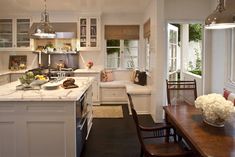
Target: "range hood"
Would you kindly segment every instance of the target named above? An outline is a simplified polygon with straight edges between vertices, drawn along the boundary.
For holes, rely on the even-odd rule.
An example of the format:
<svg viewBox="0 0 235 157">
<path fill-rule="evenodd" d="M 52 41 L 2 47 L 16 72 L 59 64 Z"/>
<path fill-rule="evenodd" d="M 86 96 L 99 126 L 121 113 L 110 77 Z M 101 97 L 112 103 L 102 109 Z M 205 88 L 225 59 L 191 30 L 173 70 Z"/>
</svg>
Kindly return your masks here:
<svg viewBox="0 0 235 157">
<path fill-rule="evenodd" d="M 69 22 L 62 22 L 64 23 L 60 22 L 62 23 L 50 23 L 54 29 L 56 33 L 56 34 L 55 38 L 62 39 L 66 39 L 77 38 L 77 23 Z M 29 31 L 30 38 L 37 39 L 41 39 L 38 37 L 36 37 L 32 35 L 34 31 L 40 24 L 41 23 L 33 23 Z"/>
</svg>

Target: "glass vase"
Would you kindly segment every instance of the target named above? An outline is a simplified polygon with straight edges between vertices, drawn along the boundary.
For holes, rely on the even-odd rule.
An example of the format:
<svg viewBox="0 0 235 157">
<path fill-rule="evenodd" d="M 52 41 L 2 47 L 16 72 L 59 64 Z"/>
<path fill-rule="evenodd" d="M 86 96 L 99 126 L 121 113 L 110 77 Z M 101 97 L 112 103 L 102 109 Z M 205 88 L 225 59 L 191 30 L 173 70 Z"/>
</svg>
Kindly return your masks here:
<svg viewBox="0 0 235 157">
<path fill-rule="evenodd" d="M 224 119 L 218 118 L 216 120 L 212 120 L 208 118 L 203 114 L 202 113 L 203 119 L 203 121 L 207 124 L 211 126 L 218 127 L 224 127 L 225 121 Z"/>
</svg>

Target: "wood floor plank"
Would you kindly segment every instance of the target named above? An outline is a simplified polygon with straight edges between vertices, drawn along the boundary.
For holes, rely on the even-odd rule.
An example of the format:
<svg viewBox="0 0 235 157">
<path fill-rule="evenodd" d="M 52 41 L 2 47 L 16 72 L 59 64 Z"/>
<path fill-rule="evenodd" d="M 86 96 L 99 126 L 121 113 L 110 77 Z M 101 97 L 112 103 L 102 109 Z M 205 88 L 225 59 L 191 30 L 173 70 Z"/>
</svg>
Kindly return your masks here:
<svg viewBox="0 0 235 157">
<path fill-rule="evenodd" d="M 132 117 L 128 114 L 128 110 L 127 105 L 123 105 L 124 118 L 120 119 L 94 119 L 93 122 L 93 126 L 88 139 L 86 142 L 86 145 L 83 151 L 82 156 L 83 157 L 135 157 L 139 156 L 140 145 L 139 144 L 136 131 Z M 153 121 L 150 115 L 141 115 L 140 117 L 139 115 L 140 121 L 141 123 L 148 126 L 154 125 Z"/>
</svg>

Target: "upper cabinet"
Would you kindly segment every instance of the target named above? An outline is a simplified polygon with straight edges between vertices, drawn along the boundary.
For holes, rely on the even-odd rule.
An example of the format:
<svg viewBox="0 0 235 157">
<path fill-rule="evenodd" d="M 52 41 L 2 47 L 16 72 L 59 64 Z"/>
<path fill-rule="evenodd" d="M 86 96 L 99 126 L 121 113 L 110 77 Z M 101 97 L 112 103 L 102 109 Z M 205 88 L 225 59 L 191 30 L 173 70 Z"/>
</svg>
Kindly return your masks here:
<svg viewBox="0 0 235 157">
<path fill-rule="evenodd" d="M 25 51 L 30 50 L 31 45 L 30 44 L 30 40 L 29 36 L 28 31 L 30 27 L 30 19 L 25 18 L 20 19 L 16 18 L 10 19 L 0 19 L 0 51 L 2 50 L 6 51 L 10 50 L 9 51 L 15 50 L 13 51 Z"/>
<path fill-rule="evenodd" d="M 79 50 L 84 51 L 91 51 L 100 50 L 100 18 L 98 17 L 89 17 L 85 16 L 87 17 L 80 17 L 79 19 L 78 28 L 79 26 L 78 32 L 79 46 Z"/>
</svg>

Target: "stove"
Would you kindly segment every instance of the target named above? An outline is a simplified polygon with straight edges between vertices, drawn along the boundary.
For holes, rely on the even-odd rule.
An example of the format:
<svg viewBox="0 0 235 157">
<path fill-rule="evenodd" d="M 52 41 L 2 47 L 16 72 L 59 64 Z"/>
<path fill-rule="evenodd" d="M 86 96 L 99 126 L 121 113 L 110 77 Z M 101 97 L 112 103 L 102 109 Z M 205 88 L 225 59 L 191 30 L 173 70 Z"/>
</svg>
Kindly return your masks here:
<svg viewBox="0 0 235 157">
<path fill-rule="evenodd" d="M 61 68 L 60 70 L 56 69 L 49 69 L 48 74 L 50 77 L 73 77 L 74 75 L 74 70 L 76 69 L 70 68 Z"/>
<path fill-rule="evenodd" d="M 28 71 L 32 71 L 35 75 L 45 75 L 49 77 L 49 78 L 54 77 L 73 77 L 74 75 L 74 70 L 77 70 L 74 68 L 61 68 L 60 70 L 55 68 L 36 68 Z"/>
</svg>

